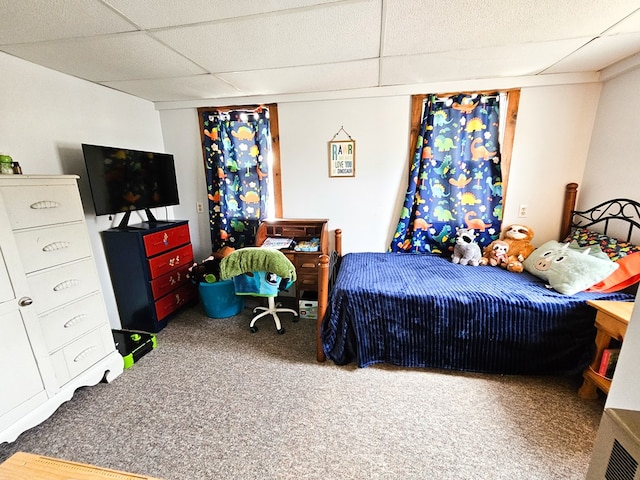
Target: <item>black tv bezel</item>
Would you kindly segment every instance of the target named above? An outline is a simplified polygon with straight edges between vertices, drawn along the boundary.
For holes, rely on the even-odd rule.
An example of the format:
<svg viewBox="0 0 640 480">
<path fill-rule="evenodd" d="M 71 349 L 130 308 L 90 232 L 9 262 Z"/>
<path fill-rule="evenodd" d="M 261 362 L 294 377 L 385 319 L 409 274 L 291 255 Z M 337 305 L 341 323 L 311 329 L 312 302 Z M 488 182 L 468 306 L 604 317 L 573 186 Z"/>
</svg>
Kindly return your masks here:
<svg viewBox="0 0 640 480">
<path fill-rule="evenodd" d="M 169 153 L 112 146 L 82 143 L 82 149 L 93 206 L 96 216 L 114 215 L 122 213 L 126 216 L 121 226 L 126 226 L 131 212 L 145 210 L 149 219 L 149 223 L 156 224 L 157 220 L 153 216 L 150 209 L 179 205 L 179 193 L 177 183 L 175 160 L 174 155 Z M 136 208 L 124 209 L 113 208 L 113 203 L 108 201 L 108 192 L 107 183 L 104 177 L 103 169 L 96 168 L 98 164 L 103 165 L 105 161 L 111 154 L 120 150 L 131 152 L 137 155 L 145 156 L 150 155 L 164 159 L 170 163 L 165 178 L 170 178 L 174 181 L 169 181 L 170 199 L 159 202 L 149 202 Z M 96 202 L 96 193 L 100 198 Z"/>
</svg>

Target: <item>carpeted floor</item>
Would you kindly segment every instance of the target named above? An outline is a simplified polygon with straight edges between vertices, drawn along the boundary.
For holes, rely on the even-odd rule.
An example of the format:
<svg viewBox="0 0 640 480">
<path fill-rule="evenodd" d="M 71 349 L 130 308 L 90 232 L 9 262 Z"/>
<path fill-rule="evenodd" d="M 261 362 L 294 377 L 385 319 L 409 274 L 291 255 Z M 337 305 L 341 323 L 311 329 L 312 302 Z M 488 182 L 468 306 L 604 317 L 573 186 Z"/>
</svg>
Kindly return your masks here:
<svg viewBox="0 0 640 480">
<path fill-rule="evenodd" d="M 292 324 L 289 314 L 283 314 L 286 333 L 278 336 L 270 319 L 259 320 L 257 334 L 248 332 L 249 308 L 236 317 L 221 320 L 207 319 L 198 305 L 178 315 L 158 336 L 158 347 L 111 383 L 81 389 L 44 423 L 22 434 L 14 443 L 0 445 L 0 462 L 19 450 L 174 480 L 239 479 L 534 479 L 584 479 L 603 406 L 603 400 L 587 401 L 577 398 L 578 378 L 502 376 L 383 366 L 362 369 L 315 362 L 315 320 L 303 320 Z"/>
</svg>

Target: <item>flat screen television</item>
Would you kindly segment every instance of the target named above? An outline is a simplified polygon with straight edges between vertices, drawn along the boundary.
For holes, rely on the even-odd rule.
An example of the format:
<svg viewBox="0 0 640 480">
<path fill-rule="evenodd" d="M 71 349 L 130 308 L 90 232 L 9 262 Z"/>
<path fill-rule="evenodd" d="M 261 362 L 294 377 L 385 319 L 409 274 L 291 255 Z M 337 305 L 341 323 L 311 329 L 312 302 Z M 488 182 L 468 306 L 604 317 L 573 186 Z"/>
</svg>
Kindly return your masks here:
<svg viewBox="0 0 640 480">
<path fill-rule="evenodd" d="M 86 144 L 82 144 L 82 148 L 95 209 L 96 216 L 125 213 L 119 228 L 126 228 L 132 211 L 145 210 L 150 224 L 157 224 L 156 220 L 149 209 L 179 204 L 174 159 L 172 154 Z"/>
</svg>

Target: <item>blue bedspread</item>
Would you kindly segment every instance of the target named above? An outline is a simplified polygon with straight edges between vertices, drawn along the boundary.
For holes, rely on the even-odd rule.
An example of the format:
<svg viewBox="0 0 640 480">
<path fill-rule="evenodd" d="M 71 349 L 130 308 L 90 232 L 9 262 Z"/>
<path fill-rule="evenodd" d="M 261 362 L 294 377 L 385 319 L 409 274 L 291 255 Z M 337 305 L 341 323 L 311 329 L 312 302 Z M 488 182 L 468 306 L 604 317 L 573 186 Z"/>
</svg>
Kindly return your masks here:
<svg viewBox="0 0 640 480">
<path fill-rule="evenodd" d="M 517 274 L 496 267 L 484 266 L 473 267 L 457 265 L 439 256 L 387 253 L 352 253 L 344 256 L 329 302 L 321 333 L 325 355 L 337 364 L 357 363 L 361 368 L 381 362 L 410 367 L 428 367 L 502 374 L 573 374 L 581 372 L 589 363 L 594 352 L 595 326 L 595 310 L 584 302 L 589 299 L 599 299 L 633 301 L 634 297 L 626 294 L 579 293 L 572 296 L 562 295 L 545 287 L 544 282 L 525 272 Z"/>
</svg>

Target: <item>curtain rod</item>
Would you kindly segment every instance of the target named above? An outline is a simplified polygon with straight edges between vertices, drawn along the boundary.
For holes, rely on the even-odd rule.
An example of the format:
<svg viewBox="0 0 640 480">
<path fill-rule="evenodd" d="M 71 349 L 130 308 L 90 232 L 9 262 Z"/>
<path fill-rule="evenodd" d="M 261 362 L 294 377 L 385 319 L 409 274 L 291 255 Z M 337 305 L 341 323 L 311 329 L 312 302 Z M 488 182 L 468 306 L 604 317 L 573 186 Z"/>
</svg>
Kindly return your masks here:
<svg viewBox="0 0 640 480">
<path fill-rule="evenodd" d="M 201 110 L 207 111 L 211 111 L 224 114 L 232 112 L 251 113 L 260 113 L 264 110 L 268 111 L 269 107 L 265 105 L 254 105 L 250 106 L 226 107 L 206 107 Z"/>
<path fill-rule="evenodd" d="M 502 92 L 492 92 L 488 93 L 474 92 L 468 93 L 455 93 L 448 95 L 444 94 L 433 94 L 433 96 L 437 102 L 446 101 L 453 97 L 461 95 L 473 97 L 475 95 L 476 97 L 495 98 L 499 98 Z M 429 94 L 425 100 L 428 100 Z"/>
</svg>

